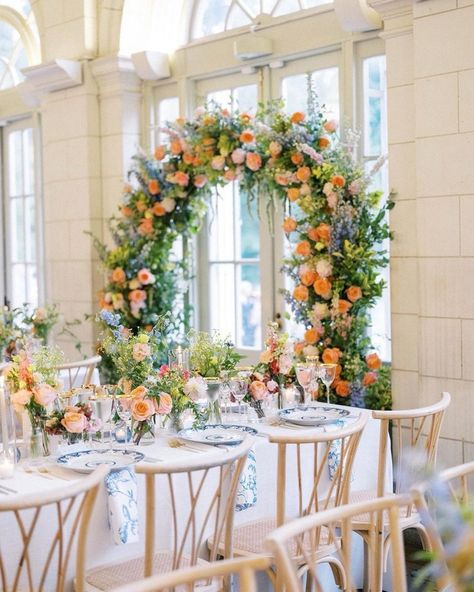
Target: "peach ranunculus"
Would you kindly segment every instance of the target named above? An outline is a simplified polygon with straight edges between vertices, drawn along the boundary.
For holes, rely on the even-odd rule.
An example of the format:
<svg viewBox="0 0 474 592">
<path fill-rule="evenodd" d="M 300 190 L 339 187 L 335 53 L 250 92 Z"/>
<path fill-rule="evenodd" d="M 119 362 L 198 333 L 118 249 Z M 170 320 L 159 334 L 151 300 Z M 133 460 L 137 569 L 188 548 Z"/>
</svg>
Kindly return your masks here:
<svg viewBox="0 0 474 592">
<path fill-rule="evenodd" d="M 35 387 L 33 391 L 34 395 L 34 399 L 37 404 L 44 406 L 46 406 L 54 401 L 57 397 L 57 393 L 55 389 L 48 384 L 42 383 Z"/>
<path fill-rule="evenodd" d="M 149 344 L 143 343 L 135 343 L 133 346 L 133 351 L 132 356 L 135 361 L 140 362 L 149 357 L 151 353 L 151 349 Z"/>
<path fill-rule="evenodd" d="M 297 124 L 302 123 L 305 119 L 305 114 L 301 112 L 297 111 L 292 114 L 290 118 L 291 123 Z"/>
<path fill-rule="evenodd" d="M 147 285 L 151 284 L 155 282 L 155 276 L 151 273 L 149 269 L 145 268 L 142 268 L 142 269 L 138 271 L 137 277 L 139 281 L 142 285 Z"/>
<path fill-rule="evenodd" d="M 376 372 L 366 372 L 363 378 L 362 384 L 366 387 L 369 386 L 377 381 L 377 376 Z"/>
<path fill-rule="evenodd" d="M 289 201 L 293 202 L 297 200 L 300 196 L 300 189 L 298 188 L 289 188 L 287 191 L 287 196 L 289 200 Z"/>
<path fill-rule="evenodd" d="M 331 179 L 331 183 L 336 187 L 344 187 L 345 183 L 345 178 L 341 175 L 334 175 Z"/>
<path fill-rule="evenodd" d="M 327 301 L 331 297 L 332 285 L 330 281 L 326 278 L 319 278 L 314 282 L 313 286 L 315 293 L 320 296 Z"/>
<path fill-rule="evenodd" d="M 234 169 L 227 169 L 224 173 L 224 179 L 229 182 L 236 180 L 238 178 L 239 172 L 238 168 Z"/>
<path fill-rule="evenodd" d="M 184 162 L 189 165 L 193 164 L 194 160 L 194 156 L 192 152 L 185 152 L 182 157 Z"/>
<path fill-rule="evenodd" d="M 181 143 L 179 139 L 175 139 L 171 141 L 170 146 L 170 150 L 172 154 L 176 156 L 180 154 L 181 154 L 182 150 L 183 152 Z"/>
<path fill-rule="evenodd" d="M 133 216 L 133 210 L 128 206 L 125 205 L 121 207 L 120 210 L 123 216 L 128 218 Z"/>
<path fill-rule="evenodd" d="M 166 155 L 166 149 L 164 146 L 160 145 L 155 148 L 154 155 L 155 159 L 160 161 L 164 159 Z"/>
<path fill-rule="evenodd" d="M 116 267 L 112 272 L 111 274 L 111 278 L 112 282 L 121 284 L 125 282 L 126 280 L 126 275 L 124 270 L 120 267 Z"/>
<path fill-rule="evenodd" d="M 343 380 L 339 380 L 336 385 L 336 394 L 342 397 L 346 397 L 349 396 L 350 392 L 350 383 L 347 381 Z"/>
<path fill-rule="evenodd" d="M 150 179 L 148 182 L 148 190 L 152 195 L 156 195 L 160 193 L 161 189 L 158 180 L 154 179 Z"/>
<path fill-rule="evenodd" d="M 275 182 L 280 185 L 283 186 L 287 186 L 290 182 L 291 178 L 291 174 L 287 173 L 276 173 L 275 176 Z"/>
<path fill-rule="evenodd" d="M 165 197 L 162 201 L 161 203 L 165 211 L 168 213 L 172 212 L 175 208 L 176 206 L 176 202 L 173 198 Z"/>
<path fill-rule="evenodd" d="M 314 327 L 313 327 L 305 331 L 304 338 L 305 342 L 311 345 L 315 344 L 319 339 L 320 335 L 320 332 Z"/>
<path fill-rule="evenodd" d="M 325 121 L 323 125 L 324 130 L 329 133 L 333 133 L 337 128 L 338 124 L 337 120 L 333 119 L 331 120 Z"/>
<path fill-rule="evenodd" d="M 330 313 L 328 305 L 325 303 L 322 303 L 318 302 L 314 304 L 312 311 L 314 318 L 318 320 L 319 321 L 328 317 Z"/>
<path fill-rule="evenodd" d="M 135 399 L 143 399 L 146 395 L 148 393 L 148 389 L 142 385 L 141 385 L 131 390 L 129 396 Z"/>
<path fill-rule="evenodd" d="M 297 229 L 297 222 L 294 218 L 290 217 L 286 217 L 283 224 L 283 229 L 285 233 L 290 233 Z"/>
<path fill-rule="evenodd" d="M 352 307 L 352 303 L 348 301 L 343 299 L 339 299 L 338 302 L 338 313 L 342 315 L 347 314 L 351 307 Z"/>
<path fill-rule="evenodd" d="M 193 183 L 195 187 L 200 188 L 204 187 L 207 184 L 208 180 L 207 176 L 202 174 L 199 174 L 194 177 Z"/>
<path fill-rule="evenodd" d="M 131 412 L 132 416 L 135 421 L 145 421 L 149 419 L 155 412 L 155 408 L 152 401 L 148 399 L 140 399 L 133 400 L 131 407 Z"/>
<path fill-rule="evenodd" d="M 320 259 L 316 264 L 316 271 L 319 276 L 325 278 L 329 277 L 332 273 L 333 272 L 333 268 L 331 262 L 326 259 Z"/>
<path fill-rule="evenodd" d="M 147 205 L 144 201 L 140 199 L 135 204 L 136 209 L 140 212 L 145 212 L 143 211 L 147 210 Z"/>
<path fill-rule="evenodd" d="M 365 359 L 368 367 L 371 370 L 375 370 L 379 369 L 382 365 L 382 362 L 380 358 L 377 353 L 373 352 L 375 353 L 368 354 Z"/>
<path fill-rule="evenodd" d="M 225 165 L 225 157 L 222 155 L 218 155 L 214 156 L 211 162 L 211 168 L 217 171 L 220 171 L 224 169 Z"/>
<path fill-rule="evenodd" d="M 248 144 L 254 142 L 255 138 L 254 134 L 253 134 L 252 130 L 243 130 L 239 137 L 240 142 Z"/>
<path fill-rule="evenodd" d="M 271 156 L 273 157 L 277 157 L 282 151 L 282 146 L 279 142 L 275 141 L 271 141 L 269 145 L 269 151 Z"/>
<path fill-rule="evenodd" d="M 362 292 L 360 287 L 358 286 L 354 286 L 354 285 L 349 287 L 346 291 L 347 296 L 349 300 L 353 303 L 360 299 L 362 296 Z"/>
<path fill-rule="evenodd" d="M 138 232 L 142 235 L 149 235 L 153 234 L 154 231 L 153 226 L 153 222 L 151 219 L 147 218 L 143 218 L 140 223 L 138 228 Z"/>
<path fill-rule="evenodd" d="M 158 201 L 153 205 L 152 211 L 154 215 L 160 217 L 166 215 L 166 211 L 164 207 L 162 202 Z"/>
<path fill-rule="evenodd" d="M 86 417 L 83 413 L 74 411 L 67 411 L 61 421 L 61 423 L 69 433 L 82 433 L 86 430 L 88 426 L 88 422 Z"/>
<path fill-rule="evenodd" d="M 180 186 L 185 187 L 189 184 L 189 175 L 186 173 L 182 171 L 175 171 L 177 172 L 173 175 L 174 181 L 172 181 Z"/>
<path fill-rule="evenodd" d="M 264 382 L 257 380 L 251 382 L 249 389 L 252 398 L 257 401 L 263 400 L 266 396 L 268 392 L 267 388 Z"/>
<path fill-rule="evenodd" d="M 155 401 L 154 400 L 155 412 L 161 415 L 166 415 L 170 413 L 172 409 L 172 397 L 168 393 L 162 392 L 159 395 L 159 402 Z"/>
<path fill-rule="evenodd" d="M 24 406 L 30 402 L 33 393 L 26 389 L 21 389 L 11 394 L 11 401 L 16 411 L 21 412 Z"/>
<path fill-rule="evenodd" d="M 296 178 L 300 181 L 304 183 L 305 183 L 310 179 L 311 173 L 311 169 L 306 166 L 302 166 L 304 167 L 299 167 L 296 172 Z"/>
<path fill-rule="evenodd" d="M 260 169 L 262 165 L 262 161 L 260 156 L 258 153 L 254 152 L 248 152 L 246 156 L 246 166 L 251 170 L 255 172 L 256 171 Z"/>
<path fill-rule="evenodd" d="M 323 362 L 327 364 L 338 364 L 340 356 L 341 356 L 341 351 L 337 348 L 327 348 L 323 351 L 322 358 Z"/>
<path fill-rule="evenodd" d="M 307 301 L 309 297 L 309 293 L 308 288 L 304 285 L 300 284 L 294 288 L 293 293 L 293 298 L 295 298 L 295 300 L 302 301 Z"/>
<path fill-rule="evenodd" d="M 311 247 L 309 242 L 307 241 L 301 241 L 296 245 L 295 249 L 295 253 L 304 257 L 308 257 L 311 253 Z"/>
<path fill-rule="evenodd" d="M 299 276 L 301 281 L 305 286 L 309 286 L 313 285 L 317 278 L 318 277 L 315 271 L 310 268 L 310 267 L 306 265 L 300 267 L 299 272 Z"/>
<path fill-rule="evenodd" d="M 128 299 L 132 302 L 140 303 L 146 300 L 146 292 L 143 290 L 139 289 L 135 289 L 131 291 L 130 291 L 128 295 Z"/>
<path fill-rule="evenodd" d="M 310 229 L 307 234 L 310 239 L 316 242 L 320 242 L 329 243 L 330 239 L 331 228 L 330 225 L 323 223 L 319 223 L 318 227 Z"/>
<path fill-rule="evenodd" d="M 259 359 L 260 363 L 267 364 L 271 361 L 272 357 L 272 352 L 269 350 L 265 350 L 260 354 Z"/>
<path fill-rule="evenodd" d="M 302 341 L 295 343 L 294 348 L 295 357 L 296 356 L 298 356 L 302 354 L 306 344 L 305 343 L 304 341 Z"/>
</svg>

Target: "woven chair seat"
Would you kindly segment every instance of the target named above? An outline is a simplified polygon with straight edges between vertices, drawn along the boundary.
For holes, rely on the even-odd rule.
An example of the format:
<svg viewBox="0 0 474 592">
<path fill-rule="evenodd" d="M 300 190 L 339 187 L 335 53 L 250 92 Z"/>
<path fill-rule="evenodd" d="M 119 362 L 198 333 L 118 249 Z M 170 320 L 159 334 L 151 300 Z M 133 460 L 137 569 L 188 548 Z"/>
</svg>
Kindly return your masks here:
<svg viewBox="0 0 474 592">
<path fill-rule="evenodd" d="M 408 506 L 403 506 L 399 508 L 400 525 L 402 529 L 405 529 L 420 522 L 420 517 L 415 507 L 412 507 L 409 516 L 408 514 Z M 374 526 L 373 521 L 370 515 L 367 513 L 356 516 L 352 519 L 352 528 L 356 531 L 362 531 L 369 530 Z M 350 504 L 362 502 L 366 502 L 377 499 L 376 492 L 372 490 L 350 491 L 349 500 Z M 384 525 L 389 526 L 389 517 L 387 513 L 384 513 Z M 386 494 L 387 497 L 392 494 Z"/>
<path fill-rule="evenodd" d="M 141 580 L 144 576 L 144 557 L 141 556 L 134 559 L 118 562 L 90 570 L 86 573 L 85 582 L 85 588 L 86 592 L 107 592 L 123 585 Z M 161 551 L 155 554 L 153 565 L 153 575 L 167 573 L 173 569 L 172 560 L 174 555 L 169 551 Z M 180 567 L 182 568 L 191 566 L 190 556 L 183 555 Z M 198 558 L 197 565 L 208 565 L 207 561 Z M 217 590 L 220 586 L 214 585 L 211 590 Z"/>
</svg>

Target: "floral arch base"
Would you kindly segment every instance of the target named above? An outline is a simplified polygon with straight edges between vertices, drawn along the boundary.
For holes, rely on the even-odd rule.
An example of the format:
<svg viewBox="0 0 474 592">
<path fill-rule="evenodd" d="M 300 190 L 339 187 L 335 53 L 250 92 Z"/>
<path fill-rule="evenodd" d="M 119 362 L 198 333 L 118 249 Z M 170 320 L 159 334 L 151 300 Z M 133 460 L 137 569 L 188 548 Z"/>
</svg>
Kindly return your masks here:
<svg viewBox="0 0 474 592">
<path fill-rule="evenodd" d="M 101 307 L 118 312 L 124 326 L 134 330 L 153 325 L 159 317 L 172 311 L 175 316 L 169 327 L 170 338 L 189 324 L 190 308 L 187 301 L 189 273 L 189 241 L 199 230 L 207 210 L 211 193 L 228 182 L 238 181 L 250 199 L 267 199 L 269 211 L 282 203 L 286 213 L 283 228 L 293 252 L 283 263 L 282 270 L 294 281 L 294 289 L 284 294 L 296 321 L 305 327 L 304 339 L 294 346 L 298 355 L 318 354 L 323 361 L 338 364 L 334 390 L 336 402 L 376 408 L 390 408 L 390 370 L 382 364 L 367 335 L 371 308 L 382 294 L 384 283 L 379 271 L 388 264 L 387 252 L 380 247 L 390 235 L 385 212 L 394 205 L 390 200 L 380 206 L 381 192 L 368 190 L 370 179 L 354 159 L 354 147 L 338 138 L 336 122 L 326 119 L 320 110 L 310 108 L 307 115 L 297 112 L 287 116 L 280 104 L 273 103 L 261 108 L 256 116 L 222 109 L 215 105 L 197 110 L 192 120 L 179 119 L 164 130 L 170 143 L 157 147 L 152 158 L 142 153 L 135 156 L 120 208 L 120 216 L 109 221 L 115 247 L 109 248 L 95 242 L 109 277 L 101 296 Z M 176 253 L 176 244 L 180 244 L 181 253 Z"/>
</svg>

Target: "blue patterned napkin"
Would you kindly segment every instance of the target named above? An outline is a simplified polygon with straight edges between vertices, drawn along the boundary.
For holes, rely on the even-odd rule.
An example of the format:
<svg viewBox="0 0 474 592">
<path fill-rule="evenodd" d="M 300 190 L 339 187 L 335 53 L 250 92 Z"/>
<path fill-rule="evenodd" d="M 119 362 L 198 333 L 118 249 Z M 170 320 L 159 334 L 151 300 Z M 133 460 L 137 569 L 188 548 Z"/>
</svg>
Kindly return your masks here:
<svg viewBox="0 0 474 592">
<path fill-rule="evenodd" d="M 235 508 L 237 512 L 245 510 L 253 506 L 257 503 L 256 458 L 255 452 L 253 449 L 249 451 L 248 456 L 240 477 L 239 483 L 237 487 L 236 506 Z"/>
<path fill-rule="evenodd" d="M 138 542 L 139 538 L 138 533 L 138 505 L 137 482 L 135 472 L 133 468 L 127 467 L 125 468 L 111 471 L 106 478 L 105 482 L 108 499 L 108 511 L 109 523 L 115 545 L 118 545 Z"/>
<path fill-rule="evenodd" d="M 331 481 L 335 478 L 336 472 L 338 468 L 341 456 L 341 452 L 342 440 L 333 440 L 330 445 L 328 457 L 328 463 L 329 477 Z M 345 420 L 339 419 L 332 424 L 325 427 L 325 432 L 331 431 L 335 431 L 343 428 L 346 424 Z M 353 474 L 351 474 L 351 481 L 355 480 Z"/>
</svg>

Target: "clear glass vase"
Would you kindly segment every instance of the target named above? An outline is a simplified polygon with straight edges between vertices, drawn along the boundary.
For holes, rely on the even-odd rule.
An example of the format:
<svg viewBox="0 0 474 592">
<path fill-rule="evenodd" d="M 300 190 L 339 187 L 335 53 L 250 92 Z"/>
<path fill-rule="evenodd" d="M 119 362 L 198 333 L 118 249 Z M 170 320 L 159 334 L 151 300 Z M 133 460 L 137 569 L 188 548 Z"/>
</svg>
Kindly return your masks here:
<svg viewBox="0 0 474 592">
<path fill-rule="evenodd" d="M 166 423 L 166 427 L 167 431 L 171 434 L 175 434 L 184 429 L 184 417 L 182 412 L 173 411 L 168 415 L 168 419 Z"/>
<path fill-rule="evenodd" d="M 213 425 L 222 423 L 221 409 L 220 406 L 219 394 L 222 384 L 222 380 L 215 378 L 206 378 L 207 388 L 206 395 L 207 393 L 208 402 L 206 410 L 206 424 Z"/>
<path fill-rule="evenodd" d="M 8 393 L 3 387 L 3 381 L 0 387 L 0 479 L 7 479 L 13 476 L 16 467 L 17 459 L 16 432 L 12 406 L 10 400 Z"/>
</svg>

